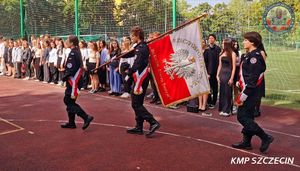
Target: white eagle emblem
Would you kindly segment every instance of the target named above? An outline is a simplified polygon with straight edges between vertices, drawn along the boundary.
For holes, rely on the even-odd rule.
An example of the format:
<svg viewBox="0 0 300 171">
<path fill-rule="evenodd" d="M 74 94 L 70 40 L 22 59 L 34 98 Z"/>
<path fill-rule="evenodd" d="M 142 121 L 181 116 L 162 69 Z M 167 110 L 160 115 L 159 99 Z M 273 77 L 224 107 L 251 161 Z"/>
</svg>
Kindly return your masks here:
<svg viewBox="0 0 300 171">
<path fill-rule="evenodd" d="M 165 63 L 164 69 L 165 73 L 167 73 L 172 81 L 174 78 L 174 74 L 175 74 L 180 78 L 184 78 L 186 79 L 194 75 L 196 71 L 194 63 L 195 63 L 195 57 L 191 56 L 189 56 L 189 51 L 185 49 L 179 49 L 179 50 L 172 54 L 171 55 L 170 61 L 164 60 L 164 65 Z"/>
</svg>

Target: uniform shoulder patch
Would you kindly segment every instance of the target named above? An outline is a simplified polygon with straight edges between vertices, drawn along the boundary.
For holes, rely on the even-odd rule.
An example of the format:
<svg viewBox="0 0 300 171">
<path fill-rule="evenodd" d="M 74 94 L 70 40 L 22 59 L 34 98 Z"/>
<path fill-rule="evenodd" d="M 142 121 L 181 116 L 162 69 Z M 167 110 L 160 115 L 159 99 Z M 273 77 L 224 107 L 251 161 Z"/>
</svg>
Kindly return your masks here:
<svg viewBox="0 0 300 171">
<path fill-rule="evenodd" d="M 73 67 L 72 63 L 68 63 L 67 65 L 67 69 L 68 67 L 69 69 Z"/>
<path fill-rule="evenodd" d="M 254 57 L 253 57 L 250 59 L 250 63 L 253 64 L 257 63 L 257 59 Z"/>
</svg>

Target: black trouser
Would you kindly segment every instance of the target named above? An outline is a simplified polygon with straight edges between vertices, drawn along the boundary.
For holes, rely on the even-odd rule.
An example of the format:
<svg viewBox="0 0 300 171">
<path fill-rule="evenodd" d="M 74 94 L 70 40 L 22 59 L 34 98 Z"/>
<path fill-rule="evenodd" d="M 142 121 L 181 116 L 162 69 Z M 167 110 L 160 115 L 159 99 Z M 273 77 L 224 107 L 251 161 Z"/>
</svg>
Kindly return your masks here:
<svg viewBox="0 0 300 171">
<path fill-rule="evenodd" d="M 41 80 L 41 70 L 42 68 L 40 66 L 40 58 L 35 58 L 34 61 L 34 67 L 36 72 L 36 76 L 35 77 L 40 80 Z"/>
<path fill-rule="evenodd" d="M 126 73 L 122 72 L 122 77 L 124 88 L 124 92 L 130 93 L 131 91 L 131 89 L 133 82 L 132 78 L 130 78 L 126 81 L 125 79 L 127 75 Z"/>
<path fill-rule="evenodd" d="M 145 120 L 150 123 L 151 123 L 154 121 L 155 121 L 152 114 L 151 115 L 143 105 L 144 101 L 144 99 L 149 82 L 149 76 L 147 76 L 144 80 L 142 85 L 143 91 L 143 93 L 139 95 L 134 94 L 132 90 L 131 96 L 132 102 L 132 107 L 135 112 L 136 120 L 136 127 L 141 128 L 143 127 L 143 123 Z"/>
<path fill-rule="evenodd" d="M 31 77 L 32 72 L 31 67 L 31 61 L 26 62 L 24 63 L 25 65 L 26 73 L 26 77 Z"/>
<path fill-rule="evenodd" d="M 208 99 L 208 104 L 215 105 L 216 105 L 218 94 L 218 82 L 216 78 L 216 75 L 211 75 L 209 80 L 210 84 L 211 90 L 212 93 L 209 94 Z"/>
<path fill-rule="evenodd" d="M 50 77 L 49 82 L 53 82 L 56 83 L 58 82 L 58 71 L 57 67 L 54 66 L 54 63 L 50 63 Z"/>
<path fill-rule="evenodd" d="M 154 81 L 153 75 L 151 73 L 150 78 L 151 87 L 153 90 L 154 98 L 157 99 L 159 99 L 159 97 L 158 93 L 157 88 Z"/>
<path fill-rule="evenodd" d="M 69 122 L 71 124 L 75 124 L 75 118 L 76 114 L 84 120 L 85 120 L 89 117 L 88 116 L 82 108 L 76 103 L 76 99 L 72 99 L 71 96 L 72 95 L 65 94 L 64 98 L 64 102 L 67 107 L 66 110 L 68 112 Z"/>
<path fill-rule="evenodd" d="M 15 66 L 16 68 L 16 76 L 17 78 L 21 78 L 21 73 L 22 75 L 21 71 L 22 63 L 20 62 L 16 62 Z"/>
<path fill-rule="evenodd" d="M 255 106 L 257 101 L 257 99 L 251 97 L 247 97 L 249 98 L 244 102 L 244 104 L 238 108 L 237 117 L 238 121 L 243 125 L 242 133 L 247 136 L 250 137 L 254 136 L 252 135 L 256 135 L 258 136 L 262 139 L 267 139 L 268 137 L 267 135 L 261 127 L 255 122 L 254 117 Z"/>
<path fill-rule="evenodd" d="M 83 74 L 82 78 L 83 76 L 83 88 L 86 89 L 88 88 L 88 86 L 90 79 L 89 72 L 85 70 L 84 70 Z"/>
</svg>

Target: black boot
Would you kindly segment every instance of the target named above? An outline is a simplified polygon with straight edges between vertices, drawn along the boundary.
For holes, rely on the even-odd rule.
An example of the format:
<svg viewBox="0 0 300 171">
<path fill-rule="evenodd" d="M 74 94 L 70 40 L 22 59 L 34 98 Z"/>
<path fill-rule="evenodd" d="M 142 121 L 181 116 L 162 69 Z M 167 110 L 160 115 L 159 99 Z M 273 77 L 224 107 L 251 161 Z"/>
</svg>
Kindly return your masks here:
<svg viewBox="0 0 300 171">
<path fill-rule="evenodd" d="M 260 153 L 261 151 L 262 153 L 267 151 L 270 145 L 274 140 L 274 138 L 272 136 L 265 133 L 264 133 L 265 135 L 262 134 L 258 135 L 261 139 L 262 143 L 261 141 Z"/>
<path fill-rule="evenodd" d="M 160 123 L 153 118 L 148 121 L 150 124 L 149 132 L 145 135 L 148 137 L 150 137 L 156 130 L 160 128 L 161 124 L 160 126 Z"/>
<path fill-rule="evenodd" d="M 152 104 L 156 103 L 159 99 L 155 97 L 156 98 L 151 99 L 153 100 L 149 102 Z"/>
<path fill-rule="evenodd" d="M 88 125 L 89 126 L 91 122 L 94 118 L 93 116 L 88 116 L 87 119 L 85 119 L 82 129 L 85 130 L 87 127 L 88 129 Z"/>
<path fill-rule="evenodd" d="M 243 138 L 243 140 L 241 142 L 233 144 L 232 145 L 233 148 L 244 149 L 248 150 L 252 150 L 252 147 L 251 142 L 252 136 L 246 135 L 244 133 Z"/>
<path fill-rule="evenodd" d="M 127 133 L 132 134 L 143 135 L 143 121 L 140 121 L 136 120 L 136 126 L 133 128 L 128 129 L 127 132 Z"/>
<path fill-rule="evenodd" d="M 75 114 L 70 112 L 68 112 L 68 114 L 69 122 L 61 125 L 61 128 L 66 128 L 75 129 L 76 128 L 75 119 Z"/>
<path fill-rule="evenodd" d="M 75 129 L 76 127 L 75 123 L 68 123 L 70 122 L 63 124 L 62 123 L 61 128 L 64 128 Z"/>
</svg>

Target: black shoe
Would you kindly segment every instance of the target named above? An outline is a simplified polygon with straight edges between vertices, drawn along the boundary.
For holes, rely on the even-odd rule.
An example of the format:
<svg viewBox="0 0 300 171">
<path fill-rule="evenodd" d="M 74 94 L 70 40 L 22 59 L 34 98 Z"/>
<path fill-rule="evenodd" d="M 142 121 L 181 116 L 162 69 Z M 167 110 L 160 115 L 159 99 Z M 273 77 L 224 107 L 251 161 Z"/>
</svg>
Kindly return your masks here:
<svg viewBox="0 0 300 171">
<path fill-rule="evenodd" d="M 251 139 L 252 137 L 245 135 L 244 134 L 243 140 L 241 142 L 233 144 L 232 145 L 233 148 L 241 149 L 252 150 Z"/>
<path fill-rule="evenodd" d="M 120 96 L 122 94 L 120 93 L 114 93 L 114 96 Z"/>
<path fill-rule="evenodd" d="M 75 122 L 74 124 L 66 123 L 64 124 L 63 125 L 62 123 L 61 128 L 65 128 L 74 129 L 76 128 Z"/>
<path fill-rule="evenodd" d="M 270 144 L 274 141 L 274 138 L 270 135 L 269 134 L 266 140 L 262 140 L 261 147 L 260 148 L 260 152 L 264 152 L 268 150 L 266 149 L 268 149 Z"/>
<path fill-rule="evenodd" d="M 254 117 L 258 117 L 261 116 L 261 112 L 259 111 L 260 112 L 255 112 L 254 115 Z"/>
<path fill-rule="evenodd" d="M 110 96 L 115 95 L 115 94 L 116 93 L 113 92 L 109 93 Z"/>
<path fill-rule="evenodd" d="M 99 90 L 99 92 L 105 92 L 106 90 L 105 89 L 101 87 Z"/>
<path fill-rule="evenodd" d="M 158 100 L 157 98 L 153 98 L 150 102 L 152 104 L 156 103 Z"/>
<path fill-rule="evenodd" d="M 158 105 L 162 104 L 161 100 L 158 100 L 154 103 L 157 105 Z"/>
<path fill-rule="evenodd" d="M 161 125 L 156 121 L 153 121 L 155 122 L 151 124 L 149 130 L 149 131 L 146 135 L 146 137 L 150 137 L 155 131 L 159 129 Z"/>
<path fill-rule="evenodd" d="M 215 105 L 211 104 L 209 104 L 208 107 L 210 109 L 214 109 L 215 107 Z"/>
<path fill-rule="evenodd" d="M 143 129 L 141 128 L 136 127 L 134 128 L 129 129 L 128 128 L 127 133 L 132 134 L 143 135 Z"/>
<path fill-rule="evenodd" d="M 88 117 L 84 122 L 82 129 L 85 130 L 87 127 L 88 129 L 88 125 L 89 126 L 91 122 L 94 118 L 93 116 L 88 116 Z"/>
</svg>

